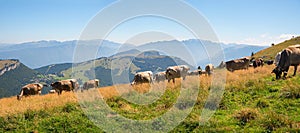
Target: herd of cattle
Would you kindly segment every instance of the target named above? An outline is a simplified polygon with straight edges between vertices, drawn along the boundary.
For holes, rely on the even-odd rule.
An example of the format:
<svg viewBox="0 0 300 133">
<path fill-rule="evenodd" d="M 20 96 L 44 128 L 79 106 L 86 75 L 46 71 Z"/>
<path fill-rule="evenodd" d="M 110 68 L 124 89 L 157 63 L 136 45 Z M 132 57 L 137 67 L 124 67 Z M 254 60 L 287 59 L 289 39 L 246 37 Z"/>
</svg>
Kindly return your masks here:
<svg viewBox="0 0 300 133">
<path fill-rule="evenodd" d="M 261 58 L 256 59 L 248 57 L 245 57 L 224 62 L 222 61 L 217 68 L 221 69 L 226 67 L 228 71 L 232 72 L 243 69 L 248 69 L 248 67 L 252 67 L 256 68 L 265 64 L 271 65 L 275 63 L 276 67 L 272 72 L 276 74 L 276 79 L 280 79 L 283 72 L 284 73 L 283 78 L 286 78 L 288 70 L 290 65 L 295 67 L 294 71 L 294 75 L 296 75 L 297 67 L 300 63 L 300 45 L 294 45 L 290 46 L 277 54 L 275 58 L 275 61 L 271 60 L 265 61 Z M 200 66 L 194 71 L 190 71 L 189 67 L 185 65 L 173 66 L 168 67 L 164 72 L 159 72 L 153 75 L 152 71 L 148 71 L 140 72 L 136 73 L 132 82 L 131 85 L 146 83 L 161 82 L 167 80 L 168 82 L 172 81 L 174 84 L 176 78 L 181 78 L 185 81 L 186 76 L 199 75 L 205 74 L 209 76 L 209 75 L 213 74 L 214 68 L 213 64 L 209 64 L 205 66 L 205 70 L 202 70 Z M 70 79 L 66 80 L 63 80 L 55 82 L 51 84 L 52 88 L 49 93 L 53 93 L 57 92 L 59 96 L 63 91 L 72 91 L 77 90 L 80 88 L 78 83 L 76 79 Z M 29 84 L 22 87 L 21 91 L 17 98 L 19 100 L 24 96 L 34 95 L 41 94 L 41 91 L 44 85 L 39 83 L 32 83 L 34 84 Z M 97 88 L 99 85 L 99 79 L 96 79 L 85 82 L 81 88 L 81 90 L 86 90 L 90 88 Z"/>
</svg>

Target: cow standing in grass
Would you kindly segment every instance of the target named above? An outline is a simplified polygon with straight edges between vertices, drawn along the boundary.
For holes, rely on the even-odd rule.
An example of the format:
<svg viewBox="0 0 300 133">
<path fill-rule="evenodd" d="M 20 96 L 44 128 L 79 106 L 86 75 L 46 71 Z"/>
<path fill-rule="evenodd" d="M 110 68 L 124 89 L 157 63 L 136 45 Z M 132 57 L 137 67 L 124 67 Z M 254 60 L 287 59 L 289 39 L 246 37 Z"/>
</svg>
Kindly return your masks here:
<svg viewBox="0 0 300 133">
<path fill-rule="evenodd" d="M 82 90 L 87 90 L 91 88 L 97 88 L 99 85 L 99 80 L 97 79 L 93 79 L 95 80 L 90 80 L 84 83 L 83 86 Z"/>
<path fill-rule="evenodd" d="M 132 83 L 130 84 L 133 85 L 144 83 L 153 83 L 153 73 L 150 71 L 147 71 L 143 72 L 139 72 L 136 74 L 135 75 Z"/>
<path fill-rule="evenodd" d="M 79 87 L 79 85 L 76 79 L 66 79 L 68 80 L 63 80 L 55 82 L 51 84 L 53 90 L 55 90 L 58 94 L 59 96 L 62 92 L 63 91 L 73 91 L 78 89 Z"/>
<path fill-rule="evenodd" d="M 179 65 L 181 66 L 172 66 L 167 68 L 166 73 L 166 77 L 169 83 L 171 79 L 172 81 L 173 79 L 173 83 L 175 83 L 175 78 L 180 78 L 182 77 L 184 81 L 186 77 L 188 73 L 188 72 L 190 69 L 188 66 L 184 65 Z"/>
<path fill-rule="evenodd" d="M 154 81 L 158 82 L 158 83 L 162 81 L 163 83 L 166 79 L 166 72 L 159 72 L 155 74 L 154 77 Z"/>
<path fill-rule="evenodd" d="M 243 58 L 232 60 L 226 62 L 226 67 L 228 71 L 234 72 L 235 70 L 248 69 L 250 62 L 250 58 L 248 57 L 243 57 Z"/>
<path fill-rule="evenodd" d="M 17 99 L 20 100 L 22 99 L 22 96 L 38 95 L 40 95 L 43 87 L 45 85 L 38 83 L 34 83 L 32 84 L 28 84 L 22 87 L 19 95 L 17 95 Z"/>
<path fill-rule="evenodd" d="M 215 67 L 211 64 L 208 64 L 205 68 L 205 70 L 209 77 L 213 72 L 214 68 Z"/>
</svg>

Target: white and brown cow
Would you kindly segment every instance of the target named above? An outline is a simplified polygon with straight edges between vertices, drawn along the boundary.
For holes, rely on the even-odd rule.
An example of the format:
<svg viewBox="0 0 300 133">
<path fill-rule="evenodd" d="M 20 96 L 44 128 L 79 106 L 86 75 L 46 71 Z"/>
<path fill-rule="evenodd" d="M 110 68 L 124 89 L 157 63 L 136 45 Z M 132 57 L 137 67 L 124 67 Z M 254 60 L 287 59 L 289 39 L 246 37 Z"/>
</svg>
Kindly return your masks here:
<svg viewBox="0 0 300 133">
<path fill-rule="evenodd" d="M 99 80 L 97 79 L 92 79 L 94 80 L 90 80 L 84 83 L 83 86 L 82 90 L 87 90 L 91 88 L 95 88 L 99 87 Z"/>
<path fill-rule="evenodd" d="M 45 85 L 38 83 L 31 83 L 33 84 L 28 84 L 22 87 L 19 95 L 17 95 L 17 99 L 20 100 L 22 99 L 22 96 L 38 95 L 40 95 L 43 87 Z"/>
<path fill-rule="evenodd" d="M 136 73 L 132 82 L 131 85 L 134 85 L 144 83 L 153 83 L 153 73 L 150 71 L 143 71 L 145 72 L 140 72 Z"/>
<path fill-rule="evenodd" d="M 248 57 L 243 57 L 243 58 L 232 60 L 226 62 L 226 67 L 228 71 L 234 72 L 235 70 L 248 69 L 250 62 L 250 58 Z"/>
<path fill-rule="evenodd" d="M 206 73 L 210 76 L 213 72 L 214 70 L 214 66 L 211 64 L 207 64 L 209 65 L 206 65 L 205 69 Z"/>
<path fill-rule="evenodd" d="M 166 77 L 169 83 L 171 79 L 172 81 L 173 79 L 173 83 L 175 83 L 175 78 L 180 78 L 182 77 L 184 81 L 186 79 L 184 78 L 188 75 L 188 71 L 191 69 L 187 66 L 185 65 L 181 65 L 179 66 L 172 66 L 167 68 L 166 73 Z"/>
<path fill-rule="evenodd" d="M 78 89 L 79 87 L 79 85 L 76 79 L 66 79 L 68 80 L 63 80 L 55 82 L 51 84 L 53 90 L 55 90 L 58 94 L 59 95 L 61 94 L 63 90 L 66 91 L 73 91 Z"/>
<path fill-rule="evenodd" d="M 290 66 L 294 66 L 294 72 L 293 76 L 297 75 L 296 74 L 297 68 L 300 63 L 300 45 L 298 44 L 299 45 L 290 46 L 282 51 L 281 54 L 277 67 L 271 72 L 276 74 L 276 79 L 280 79 L 281 78 L 281 74 L 284 73 L 283 78 L 286 78 L 287 74 L 288 71 Z"/>
</svg>

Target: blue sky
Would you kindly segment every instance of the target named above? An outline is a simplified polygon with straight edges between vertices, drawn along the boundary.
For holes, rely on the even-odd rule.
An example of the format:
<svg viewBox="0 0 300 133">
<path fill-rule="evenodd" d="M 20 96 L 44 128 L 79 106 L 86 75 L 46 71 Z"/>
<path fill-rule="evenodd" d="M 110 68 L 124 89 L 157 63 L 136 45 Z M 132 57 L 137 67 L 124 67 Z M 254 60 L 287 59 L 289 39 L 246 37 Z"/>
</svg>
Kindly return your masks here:
<svg viewBox="0 0 300 133">
<path fill-rule="evenodd" d="M 207 20 L 215 32 L 221 42 L 230 43 L 241 43 L 257 45 L 269 45 L 272 43 L 278 43 L 293 36 L 300 35 L 300 19 L 299 14 L 300 0 L 185 0 L 185 2 L 200 12 Z M 31 41 L 48 40 L 57 40 L 61 41 L 68 40 L 75 40 L 79 38 L 84 28 L 95 15 L 115 1 L 113 0 L 0 0 L 0 43 L 18 43 Z M 163 19 L 156 21 L 157 18 L 146 18 L 144 19 L 139 18 L 132 21 L 126 22 L 110 34 L 107 39 L 118 42 L 125 42 L 137 39 L 132 39 L 136 35 L 140 34 L 140 31 L 153 33 L 152 35 L 157 33 L 156 31 L 162 27 L 166 29 L 161 32 L 165 34 L 153 39 L 153 41 L 164 39 L 168 40 L 174 38 L 181 40 L 192 38 L 189 34 L 177 24 L 169 20 Z M 143 43 L 142 38 L 138 41 L 132 41 L 132 43 Z M 138 23 L 146 23 L 148 26 L 142 26 Z M 127 30 L 130 29 L 139 29 L 140 30 Z"/>
</svg>

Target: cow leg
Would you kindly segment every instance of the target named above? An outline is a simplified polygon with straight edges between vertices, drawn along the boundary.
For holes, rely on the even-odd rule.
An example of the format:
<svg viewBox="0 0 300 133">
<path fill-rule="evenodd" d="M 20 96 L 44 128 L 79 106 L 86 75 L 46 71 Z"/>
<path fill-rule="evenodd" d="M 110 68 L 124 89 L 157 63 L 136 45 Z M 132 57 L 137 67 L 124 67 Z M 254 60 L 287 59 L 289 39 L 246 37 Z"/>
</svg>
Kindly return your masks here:
<svg viewBox="0 0 300 133">
<path fill-rule="evenodd" d="M 297 69 L 298 65 L 295 65 L 294 68 L 294 72 L 293 76 L 296 76 Z"/>
<path fill-rule="evenodd" d="M 168 79 L 168 84 L 170 81 L 170 79 Z"/>
<path fill-rule="evenodd" d="M 175 83 L 175 78 L 173 78 L 173 83 Z"/>
</svg>

